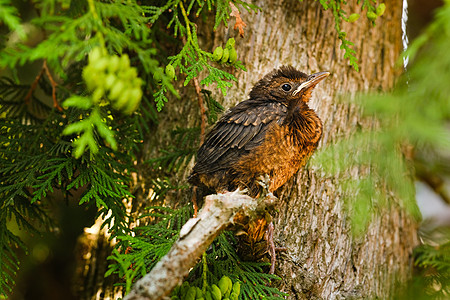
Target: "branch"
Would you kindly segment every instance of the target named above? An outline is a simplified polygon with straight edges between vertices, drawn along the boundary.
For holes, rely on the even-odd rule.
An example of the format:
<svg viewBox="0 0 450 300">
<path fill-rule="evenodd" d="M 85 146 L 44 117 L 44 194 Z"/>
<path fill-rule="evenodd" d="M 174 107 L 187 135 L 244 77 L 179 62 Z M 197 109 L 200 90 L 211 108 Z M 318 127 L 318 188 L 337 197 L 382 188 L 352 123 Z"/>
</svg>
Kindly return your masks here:
<svg viewBox="0 0 450 300">
<path fill-rule="evenodd" d="M 26 104 L 28 105 L 30 103 L 32 95 L 35 89 L 36 89 L 40 79 L 42 76 L 44 72 L 44 68 L 42 68 L 31 85 L 29 90 L 27 94 L 24 99 Z"/>
<path fill-rule="evenodd" d="M 59 111 L 63 111 L 62 107 L 59 104 L 56 98 L 56 90 L 57 84 L 55 80 L 53 78 L 48 68 L 46 60 L 43 60 L 43 65 L 39 73 L 36 77 L 31 86 L 27 94 L 24 99 L 26 104 L 28 105 L 30 103 L 31 99 L 33 93 L 37 87 L 39 81 L 44 73 L 46 74 L 50 82 L 52 88 L 52 92 L 53 106 Z"/>
<path fill-rule="evenodd" d="M 194 85 L 196 92 L 200 109 L 201 117 L 201 124 L 200 141 L 200 145 L 203 144 L 205 136 L 206 122 L 205 108 L 203 104 L 203 99 L 201 95 L 201 89 L 197 77 L 194 77 L 193 80 Z"/>
<path fill-rule="evenodd" d="M 62 111 L 63 111 L 62 107 L 59 104 L 56 98 L 56 90 L 57 84 L 55 80 L 53 78 L 48 68 L 46 60 L 44 60 L 43 67 L 48 78 L 51 84 L 52 88 L 52 94 L 53 104 L 55 108 L 61 112 Z"/>
<path fill-rule="evenodd" d="M 259 209 L 259 206 L 264 206 L 267 204 L 263 201 L 258 201 L 242 193 L 242 191 L 238 191 L 206 196 L 203 208 L 200 210 L 197 218 L 192 218 L 182 227 L 179 238 L 172 247 L 168 254 L 162 258 L 150 272 L 138 281 L 135 284 L 130 292 L 123 300 L 145 300 L 149 299 L 154 300 L 164 299 L 176 286 L 180 284 L 193 266 L 197 263 L 198 259 L 223 229 L 232 224 L 235 217 Z"/>
</svg>

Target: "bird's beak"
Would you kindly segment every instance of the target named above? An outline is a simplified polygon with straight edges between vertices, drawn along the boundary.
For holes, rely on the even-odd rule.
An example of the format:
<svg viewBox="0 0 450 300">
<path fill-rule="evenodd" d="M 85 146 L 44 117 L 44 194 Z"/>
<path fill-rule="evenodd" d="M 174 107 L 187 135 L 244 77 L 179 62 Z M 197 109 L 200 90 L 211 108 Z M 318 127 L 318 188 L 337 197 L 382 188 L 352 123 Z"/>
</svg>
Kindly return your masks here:
<svg viewBox="0 0 450 300">
<path fill-rule="evenodd" d="M 317 72 L 319 73 L 315 73 L 309 76 L 306 81 L 301 84 L 293 93 L 294 96 L 304 89 L 309 89 L 307 88 L 313 87 L 319 83 L 320 81 L 324 79 L 330 75 L 330 72 Z"/>
</svg>

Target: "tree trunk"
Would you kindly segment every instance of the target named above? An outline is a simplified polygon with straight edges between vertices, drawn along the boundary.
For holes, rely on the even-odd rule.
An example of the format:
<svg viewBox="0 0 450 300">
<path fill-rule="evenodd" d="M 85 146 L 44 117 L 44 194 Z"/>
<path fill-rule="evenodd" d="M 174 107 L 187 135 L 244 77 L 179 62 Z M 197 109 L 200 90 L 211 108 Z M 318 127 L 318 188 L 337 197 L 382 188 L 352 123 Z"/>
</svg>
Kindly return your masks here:
<svg viewBox="0 0 450 300">
<path fill-rule="evenodd" d="M 401 22 L 402 2 L 398 1 L 388 4 L 384 15 L 377 19 L 375 27 L 368 23 L 364 15 L 355 23 L 342 25 L 348 39 L 355 43 L 360 72 L 355 71 L 344 57 L 344 51 L 339 49 L 340 41 L 334 28 L 334 19 L 331 11 L 325 11 L 317 1 L 274 0 L 256 2 L 262 11 L 258 13 L 249 13 L 241 10 L 241 17 L 247 25 L 244 38 L 238 37 L 237 31 L 233 30 L 234 20 L 230 20 L 229 28 L 221 27 L 211 35 L 212 24 L 198 26 L 199 37 L 204 41 L 204 49 L 213 49 L 217 46 L 224 46 L 228 37 L 235 37 L 238 57 L 244 64 L 248 71 L 233 70 L 238 80 L 224 98 L 216 89 L 213 93 L 226 109 L 248 98 L 249 91 L 257 81 L 274 68 L 288 63 L 306 73 L 329 71 L 332 75 L 315 88 L 310 106 L 316 110 L 324 124 L 324 132 L 319 148 L 351 134 L 362 121 L 358 109 L 338 102 L 338 97 L 350 97 L 357 92 L 391 89 L 400 70 L 393 67 L 401 51 Z M 320 165 L 309 164 L 279 191 L 278 216 L 274 219 L 276 244 L 287 248 L 286 252 L 278 254 L 276 273 L 283 279 L 278 284 L 281 289 L 290 294 L 290 299 L 354 299 L 378 297 L 384 300 L 392 292 L 395 283 L 405 281 L 410 273 L 410 257 L 413 248 L 417 245 L 416 224 L 400 207 L 397 200 L 389 197 L 392 207 L 383 214 L 374 217 L 366 234 L 361 238 L 352 237 L 342 195 L 338 187 L 341 178 L 327 176 L 320 169 Z M 154 157 L 156 150 L 176 125 L 198 124 L 199 112 L 194 87 L 180 88 L 182 101 L 175 99 L 167 104 L 160 118 L 158 134 L 153 136 L 149 142 L 147 157 Z M 145 166 L 137 178 L 142 181 L 136 201 L 145 201 L 148 191 L 145 186 Z M 180 202 L 179 194 L 166 198 L 165 204 Z M 360 7 L 353 6 L 353 11 L 346 7 L 347 13 L 360 12 Z M 93 295 L 82 299 L 96 299 L 100 298 Z M 184 178 L 178 181 L 186 184 Z"/>
<path fill-rule="evenodd" d="M 279 213 L 274 222 L 278 245 L 288 248 L 286 252 L 278 255 L 277 274 L 283 279 L 280 285 L 281 289 L 290 294 L 291 299 L 354 299 L 377 297 L 384 299 L 392 292 L 395 283 L 405 281 L 410 275 L 410 262 L 412 250 L 417 244 L 416 225 L 410 216 L 403 212 L 396 200 L 389 197 L 393 207 L 381 215 L 375 216 L 363 238 L 352 238 L 342 196 L 338 188 L 339 178 L 328 177 L 321 172 L 320 165 L 309 165 L 288 182 L 280 193 Z M 257 80 L 274 68 L 286 64 L 291 64 L 306 73 L 330 70 L 331 76 L 319 84 L 314 91 L 311 104 L 324 123 L 324 132 L 320 147 L 334 142 L 339 138 L 350 135 L 361 121 L 358 110 L 337 101 L 339 96 L 349 97 L 355 93 L 373 90 L 388 90 L 392 88 L 400 70 L 393 68 L 402 48 L 401 31 L 402 1 L 388 3 L 385 15 L 377 19 L 375 28 L 369 24 L 364 15 L 355 23 L 342 25 L 349 40 L 355 42 L 360 73 L 349 67 L 335 30 L 332 11 L 325 11 L 317 1 L 258 1 L 263 12 L 250 14 L 243 11 L 241 16 L 246 23 L 245 38 L 236 40 L 237 58 L 243 61 L 249 72 L 237 72 L 238 83 L 229 90 L 224 100 L 224 106 L 229 107 L 247 98 L 248 93 Z M 235 31 L 229 30 L 215 33 L 215 46 L 223 45 L 228 37 L 227 33 L 234 37 Z M 348 13 L 354 12 L 347 8 Z"/>
</svg>

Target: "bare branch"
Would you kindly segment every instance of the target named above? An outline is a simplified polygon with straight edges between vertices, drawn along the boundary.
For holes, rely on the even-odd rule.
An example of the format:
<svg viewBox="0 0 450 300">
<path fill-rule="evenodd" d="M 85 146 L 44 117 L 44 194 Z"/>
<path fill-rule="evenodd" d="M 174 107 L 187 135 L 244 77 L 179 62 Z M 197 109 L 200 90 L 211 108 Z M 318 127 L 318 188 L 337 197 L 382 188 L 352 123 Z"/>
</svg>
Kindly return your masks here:
<svg viewBox="0 0 450 300">
<path fill-rule="evenodd" d="M 34 91 L 36 89 L 40 79 L 42 76 L 44 72 L 44 68 L 42 68 L 31 85 L 31 86 L 27 94 L 24 99 L 25 100 L 25 104 L 29 104 L 31 102 L 31 98 Z"/>
<path fill-rule="evenodd" d="M 203 208 L 198 212 L 198 217 L 190 219 L 182 228 L 180 232 L 180 237 L 172 247 L 168 254 L 161 259 L 152 270 L 135 284 L 130 292 L 123 300 L 144 300 L 148 299 L 155 300 L 164 299 L 176 286 L 180 284 L 201 255 L 221 232 L 223 229 L 232 224 L 236 215 L 246 214 L 250 211 L 255 211 L 258 207 L 258 201 L 238 191 L 206 196 Z M 263 200 L 261 205 L 265 205 Z"/>
<path fill-rule="evenodd" d="M 24 99 L 26 104 L 30 104 L 31 98 L 33 93 L 37 87 L 39 81 L 44 73 L 44 71 L 49 80 L 52 87 L 52 92 L 53 106 L 60 111 L 63 111 L 62 107 L 59 104 L 56 98 L 56 88 L 58 84 L 56 82 L 53 78 L 47 65 L 47 60 L 43 60 L 43 65 L 39 73 L 31 85 L 30 89 Z"/>
<path fill-rule="evenodd" d="M 45 59 L 43 63 L 43 68 L 51 84 L 52 88 L 52 94 L 53 104 L 56 109 L 60 111 L 63 111 L 62 107 L 59 104 L 56 97 L 56 88 L 58 84 L 56 82 L 53 78 L 47 65 L 47 61 Z"/>
<path fill-rule="evenodd" d="M 201 126 L 200 141 L 200 145 L 203 144 L 205 136 L 206 121 L 205 108 L 203 102 L 203 98 L 201 94 L 201 89 L 197 77 L 194 77 L 193 79 L 193 83 L 195 88 L 198 99 L 198 103 L 200 108 L 201 118 Z"/>
</svg>

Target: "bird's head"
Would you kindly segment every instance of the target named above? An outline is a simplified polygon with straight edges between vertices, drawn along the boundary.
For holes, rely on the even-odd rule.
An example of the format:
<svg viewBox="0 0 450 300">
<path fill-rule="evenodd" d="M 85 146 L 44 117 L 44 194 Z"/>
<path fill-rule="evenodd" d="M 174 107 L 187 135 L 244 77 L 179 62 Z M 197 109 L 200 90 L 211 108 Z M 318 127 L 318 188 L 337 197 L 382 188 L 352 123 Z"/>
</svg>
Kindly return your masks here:
<svg viewBox="0 0 450 300">
<path fill-rule="evenodd" d="M 262 78 L 253 88 L 250 93 L 250 98 L 256 99 L 259 98 L 265 98 L 269 97 L 277 101 L 289 103 L 294 100 L 301 100 L 306 103 L 310 100 L 312 89 L 322 80 L 329 76 L 330 72 L 320 72 L 309 75 L 299 71 L 291 66 L 284 66 L 274 70 Z"/>
</svg>

